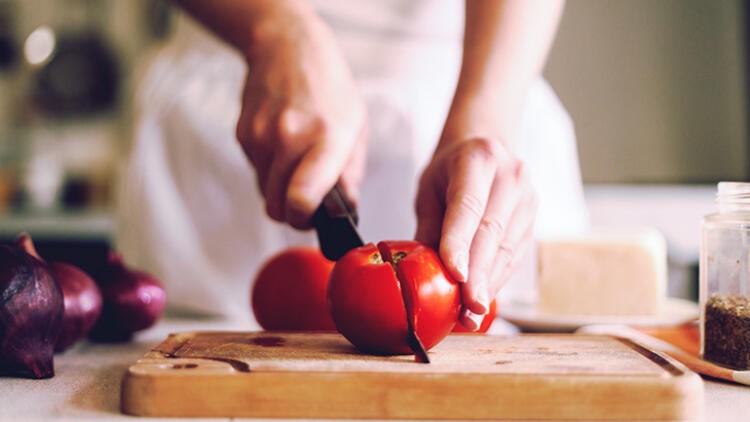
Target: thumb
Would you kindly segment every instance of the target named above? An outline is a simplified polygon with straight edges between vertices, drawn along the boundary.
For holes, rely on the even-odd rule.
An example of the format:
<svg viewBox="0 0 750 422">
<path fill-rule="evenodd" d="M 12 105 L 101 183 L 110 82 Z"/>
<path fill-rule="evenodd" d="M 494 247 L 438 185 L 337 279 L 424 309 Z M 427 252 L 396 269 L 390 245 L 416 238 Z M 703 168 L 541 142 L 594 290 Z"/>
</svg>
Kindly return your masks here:
<svg viewBox="0 0 750 422">
<path fill-rule="evenodd" d="M 319 119 L 313 119 L 311 126 L 307 126 L 305 130 L 296 132 L 301 136 L 309 136 L 311 147 L 303 156 L 290 177 L 286 201 L 286 220 L 294 227 L 300 229 L 309 228 L 311 217 L 325 195 L 334 185 L 342 172 L 348 154 L 347 150 L 328 141 L 327 134 L 322 123 Z M 292 121 L 298 117 L 289 117 L 291 121 L 289 129 L 295 129 L 294 125 L 300 123 Z"/>
</svg>

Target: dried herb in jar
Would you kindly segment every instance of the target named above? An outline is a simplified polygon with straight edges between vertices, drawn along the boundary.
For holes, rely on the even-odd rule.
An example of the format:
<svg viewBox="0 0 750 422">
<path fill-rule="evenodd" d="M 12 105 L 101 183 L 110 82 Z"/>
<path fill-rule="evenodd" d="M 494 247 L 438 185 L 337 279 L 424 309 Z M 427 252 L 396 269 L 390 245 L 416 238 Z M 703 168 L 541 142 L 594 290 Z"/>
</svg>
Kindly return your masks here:
<svg viewBox="0 0 750 422">
<path fill-rule="evenodd" d="M 737 369 L 743 370 L 750 369 L 750 297 L 738 295 L 712 295 L 705 304 L 704 345 L 704 358 L 713 362 Z"/>
</svg>

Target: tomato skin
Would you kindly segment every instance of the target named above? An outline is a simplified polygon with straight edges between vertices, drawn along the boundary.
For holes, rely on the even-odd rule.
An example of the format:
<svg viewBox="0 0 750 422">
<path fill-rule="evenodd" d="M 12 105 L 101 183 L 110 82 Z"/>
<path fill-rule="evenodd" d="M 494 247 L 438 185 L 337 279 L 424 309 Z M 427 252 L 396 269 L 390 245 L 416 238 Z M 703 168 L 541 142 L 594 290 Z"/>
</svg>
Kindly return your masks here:
<svg viewBox="0 0 750 422">
<path fill-rule="evenodd" d="M 466 329 L 459 323 L 456 324 L 452 331 L 452 332 L 457 333 L 486 333 L 489 329 L 496 318 L 497 314 L 497 304 L 495 299 L 490 304 L 490 308 L 488 312 L 483 319 L 478 330 L 473 332 Z"/>
<path fill-rule="evenodd" d="M 373 243 L 350 251 L 337 261 L 331 274 L 328 289 L 328 301 L 332 316 L 338 330 L 342 334 L 361 351 L 375 354 L 412 353 L 405 342 L 407 334 L 407 323 L 400 285 L 390 264 L 381 260 L 380 252 Z"/>
<path fill-rule="evenodd" d="M 337 329 L 361 351 L 376 354 L 412 354 L 407 342 L 408 329 L 407 316 L 412 319 L 416 332 L 426 349 L 433 347 L 447 335 L 456 323 L 460 309 L 460 290 L 458 284 L 447 273 L 436 252 L 426 246 L 414 241 L 385 241 L 377 245 L 369 244 L 349 252 L 337 262 L 331 274 L 328 291 L 328 301 Z M 395 271 L 390 262 L 382 262 L 381 258 L 397 262 Z"/>
<path fill-rule="evenodd" d="M 336 329 L 327 306 L 326 291 L 329 277 L 334 263 L 326 259 L 317 248 L 305 247 L 293 247 L 280 252 L 267 260 L 257 274 L 251 292 L 251 302 L 254 316 L 264 330 L 281 330 L 302 331 L 313 330 L 332 331 Z"/>
</svg>

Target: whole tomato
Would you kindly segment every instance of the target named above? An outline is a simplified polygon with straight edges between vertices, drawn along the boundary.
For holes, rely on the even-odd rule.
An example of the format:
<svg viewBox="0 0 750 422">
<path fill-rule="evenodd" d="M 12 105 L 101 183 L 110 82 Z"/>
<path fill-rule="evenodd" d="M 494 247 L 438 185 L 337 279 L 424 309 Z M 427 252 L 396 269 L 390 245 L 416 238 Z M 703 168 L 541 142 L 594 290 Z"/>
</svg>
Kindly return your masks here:
<svg viewBox="0 0 750 422">
<path fill-rule="evenodd" d="M 435 251 L 423 244 L 413 241 L 383 241 L 376 246 L 372 243 L 350 251 L 337 262 L 331 274 L 328 290 L 328 303 L 337 329 L 354 345 L 362 351 L 375 354 L 412 354 L 407 342 L 407 317 L 411 320 L 416 333 L 427 351 L 450 333 L 457 320 L 461 306 L 460 289 L 458 283 L 449 276 Z"/>
<path fill-rule="evenodd" d="M 326 287 L 334 263 L 326 259 L 317 248 L 295 247 L 283 251 L 273 256 L 262 266 L 255 279 L 251 294 L 251 302 L 254 315 L 259 324 L 266 330 L 335 330 L 326 301 Z"/>
<path fill-rule="evenodd" d="M 494 321 L 497 315 L 497 305 L 496 300 L 492 300 L 490 304 L 490 308 L 488 312 L 484 317 L 481 322 L 480 327 L 473 333 L 486 333 L 489 329 Z M 460 324 L 456 324 L 452 331 L 452 332 L 457 333 L 464 333 L 471 332 L 466 329 Z"/>
</svg>

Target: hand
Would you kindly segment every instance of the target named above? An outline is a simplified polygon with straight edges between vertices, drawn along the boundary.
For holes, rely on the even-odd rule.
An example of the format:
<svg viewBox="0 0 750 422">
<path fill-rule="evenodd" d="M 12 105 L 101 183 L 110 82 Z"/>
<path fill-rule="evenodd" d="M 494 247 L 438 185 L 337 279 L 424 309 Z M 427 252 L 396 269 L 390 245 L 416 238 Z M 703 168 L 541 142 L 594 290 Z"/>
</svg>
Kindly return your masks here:
<svg viewBox="0 0 750 422">
<path fill-rule="evenodd" d="M 536 211 L 536 198 L 523 165 L 508 146 L 517 136 L 524 102 L 531 82 L 539 77 L 562 10 L 562 1 L 531 1 L 525 0 L 467 1 L 462 65 L 455 93 L 438 148 L 421 178 L 416 206 L 418 220 L 416 238 L 439 249 L 439 253 L 449 272 L 459 281 L 463 281 L 462 298 L 464 309 L 460 322 L 469 330 L 476 330 L 492 299 L 512 274 L 533 240 L 533 229 Z"/>
<path fill-rule="evenodd" d="M 462 283 L 463 311 L 460 322 L 469 330 L 477 330 L 483 315 L 488 312 L 490 302 L 512 274 L 518 263 L 533 241 L 533 227 L 536 211 L 536 198 L 522 162 L 499 140 L 481 137 L 474 137 L 470 139 L 441 143 L 421 178 L 416 203 L 418 221 L 416 239 L 438 248 L 442 260 L 453 277 Z"/>
<path fill-rule="evenodd" d="M 348 196 L 354 200 L 363 172 L 366 143 L 366 108 L 356 89 L 348 67 L 329 28 L 311 11 L 290 10 L 280 15 L 277 10 L 273 18 L 255 26 L 252 41 L 245 52 L 249 68 L 242 100 L 242 109 L 236 130 L 237 138 L 256 171 L 258 184 L 265 199 L 267 214 L 275 220 L 288 223 L 300 229 L 309 227 L 310 218 L 326 193 L 339 179 Z"/>
</svg>

